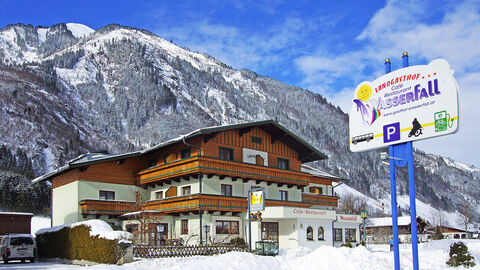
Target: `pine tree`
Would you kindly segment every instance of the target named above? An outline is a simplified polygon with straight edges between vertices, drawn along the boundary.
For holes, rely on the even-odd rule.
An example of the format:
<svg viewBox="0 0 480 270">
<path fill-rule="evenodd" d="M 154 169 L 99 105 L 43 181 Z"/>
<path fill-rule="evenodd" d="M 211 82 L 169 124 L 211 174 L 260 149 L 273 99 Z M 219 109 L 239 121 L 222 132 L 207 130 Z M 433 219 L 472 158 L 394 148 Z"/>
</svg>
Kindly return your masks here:
<svg viewBox="0 0 480 270">
<path fill-rule="evenodd" d="M 440 227 L 438 226 L 434 228 L 434 231 L 432 235 L 432 239 L 437 240 L 443 239 L 444 237 Z"/>
<path fill-rule="evenodd" d="M 450 258 L 446 263 L 447 265 L 456 267 L 457 266 L 474 267 L 475 265 L 474 261 L 474 257 L 472 256 L 468 250 L 468 247 L 462 242 L 456 242 L 451 245 L 449 254 Z"/>
</svg>

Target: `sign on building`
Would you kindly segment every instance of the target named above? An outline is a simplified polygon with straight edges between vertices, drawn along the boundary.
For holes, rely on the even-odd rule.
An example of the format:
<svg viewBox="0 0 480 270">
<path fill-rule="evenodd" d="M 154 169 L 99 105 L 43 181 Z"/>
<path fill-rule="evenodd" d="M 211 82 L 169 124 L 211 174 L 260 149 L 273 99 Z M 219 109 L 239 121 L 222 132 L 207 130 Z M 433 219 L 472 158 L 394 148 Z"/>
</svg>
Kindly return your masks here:
<svg viewBox="0 0 480 270">
<path fill-rule="evenodd" d="M 362 82 L 357 86 L 349 116 L 350 144 L 351 151 L 358 152 L 384 147 L 409 141 L 419 140 L 453 133 L 457 131 L 459 118 L 458 109 L 458 85 L 453 75 L 453 71 L 446 60 L 438 59 L 426 65 L 420 65 L 403 68 L 387 74 L 371 82 Z"/>
<path fill-rule="evenodd" d="M 249 204 L 249 213 L 261 211 L 265 211 L 265 193 L 263 188 L 255 188 L 249 190 L 248 200 Z"/>
</svg>

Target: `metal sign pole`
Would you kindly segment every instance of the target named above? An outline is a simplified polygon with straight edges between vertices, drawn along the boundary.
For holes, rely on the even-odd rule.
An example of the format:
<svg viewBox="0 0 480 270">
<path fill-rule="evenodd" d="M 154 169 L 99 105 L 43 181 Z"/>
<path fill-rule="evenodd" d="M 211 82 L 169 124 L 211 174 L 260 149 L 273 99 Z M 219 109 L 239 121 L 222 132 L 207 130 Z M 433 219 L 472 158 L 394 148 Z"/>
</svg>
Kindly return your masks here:
<svg viewBox="0 0 480 270">
<path fill-rule="evenodd" d="M 398 221 L 397 206 L 396 189 L 395 166 L 395 161 L 392 159 L 390 159 L 390 181 L 391 197 L 392 219 L 393 246 L 394 248 L 394 260 L 395 270 L 400 270 L 399 248 L 398 235 Z M 391 72 L 391 63 L 389 59 L 385 59 L 385 72 L 386 74 Z M 394 146 L 390 145 L 389 148 L 389 155 L 394 157 Z"/>
<path fill-rule="evenodd" d="M 416 213 L 415 185 L 414 166 L 413 147 L 413 143 L 411 141 L 406 144 L 407 149 L 405 159 L 407 160 L 408 164 L 409 187 L 410 205 L 411 226 L 412 248 L 412 252 L 413 270 L 419 270 L 418 251 L 417 226 Z M 408 53 L 404 52 L 402 57 L 403 67 L 405 68 L 409 66 Z"/>
<path fill-rule="evenodd" d="M 250 210 L 251 190 L 249 190 L 248 193 L 248 209 L 247 213 L 248 219 L 248 225 L 249 241 L 248 239 L 249 245 L 249 251 L 252 252 L 251 233 L 251 225 Z"/>
</svg>

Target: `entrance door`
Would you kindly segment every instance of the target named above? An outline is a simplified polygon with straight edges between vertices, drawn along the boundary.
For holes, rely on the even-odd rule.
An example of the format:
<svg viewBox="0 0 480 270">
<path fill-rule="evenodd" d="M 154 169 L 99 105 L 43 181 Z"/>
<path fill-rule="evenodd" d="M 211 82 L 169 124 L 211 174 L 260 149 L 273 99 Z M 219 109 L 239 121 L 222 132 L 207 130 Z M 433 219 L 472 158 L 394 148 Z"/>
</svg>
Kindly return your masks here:
<svg viewBox="0 0 480 270">
<path fill-rule="evenodd" d="M 261 228 L 262 240 L 270 240 L 276 242 L 278 242 L 278 222 L 262 222 L 261 224 Z"/>
<path fill-rule="evenodd" d="M 149 231 L 148 244 L 153 246 L 166 245 L 166 242 L 168 234 L 168 224 L 166 223 L 155 223 L 149 225 Z"/>
</svg>

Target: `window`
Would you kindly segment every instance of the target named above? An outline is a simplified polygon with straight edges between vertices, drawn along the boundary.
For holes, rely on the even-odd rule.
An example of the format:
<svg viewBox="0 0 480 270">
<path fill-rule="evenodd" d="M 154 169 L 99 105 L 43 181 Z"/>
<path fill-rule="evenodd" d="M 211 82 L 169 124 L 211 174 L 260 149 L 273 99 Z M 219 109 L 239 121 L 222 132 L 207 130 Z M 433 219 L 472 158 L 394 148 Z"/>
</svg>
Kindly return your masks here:
<svg viewBox="0 0 480 270">
<path fill-rule="evenodd" d="M 224 160 L 228 160 L 233 161 L 233 149 L 223 147 L 219 147 L 219 159 Z"/>
<path fill-rule="evenodd" d="M 115 192 L 113 191 L 108 191 L 100 190 L 99 193 L 99 199 L 104 200 L 115 200 Z"/>
<path fill-rule="evenodd" d="M 340 228 L 335 228 L 334 231 L 334 240 L 337 242 L 342 242 L 342 229 Z"/>
<path fill-rule="evenodd" d="M 309 190 L 310 193 L 321 194 L 323 194 L 322 189 L 321 187 L 310 187 Z"/>
<path fill-rule="evenodd" d="M 167 164 L 168 162 L 169 153 L 168 155 L 167 153 L 164 157 L 164 164 Z"/>
<path fill-rule="evenodd" d="M 157 165 L 157 163 L 156 159 L 151 159 L 153 160 L 149 160 L 148 163 L 148 167 L 153 167 Z"/>
<path fill-rule="evenodd" d="M 191 157 L 191 148 L 187 148 L 181 151 L 181 159 L 183 159 Z"/>
<path fill-rule="evenodd" d="M 356 242 L 356 229 L 345 229 L 345 237 L 347 242 Z"/>
<path fill-rule="evenodd" d="M 319 227 L 318 230 L 318 240 L 325 240 L 324 237 L 324 231 L 323 227 Z"/>
<path fill-rule="evenodd" d="M 182 221 L 181 219 L 181 234 L 188 234 L 188 221 L 187 219 L 183 219 Z"/>
<path fill-rule="evenodd" d="M 225 221 L 217 220 L 216 223 L 216 234 L 239 234 L 239 222 L 237 221 Z"/>
<path fill-rule="evenodd" d="M 287 169 L 288 171 L 289 167 L 289 161 L 288 159 L 278 158 L 277 163 L 277 168 L 282 169 Z"/>
<path fill-rule="evenodd" d="M 221 195 L 226 196 L 232 196 L 232 185 L 226 184 L 221 184 Z"/>
<path fill-rule="evenodd" d="M 280 190 L 279 191 L 279 200 L 287 201 L 288 199 L 288 191 Z"/>
<path fill-rule="evenodd" d="M 163 199 L 163 191 L 159 191 L 155 192 L 155 199 L 159 200 L 157 199 Z"/>
<path fill-rule="evenodd" d="M 262 144 L 262 138 L 253 136 L 251 136 L 251 142 L 254 143 L 258 144 Z"/>
<path fill-rule="evenodd" d="M 189 186 L 184 186 L 186 187 L 182 187 L 182 195 L 190 195 L 191 193 L 191 187 Z"/>
<path fill-rule="evenodd" d="M 313 231 L 312 227 L 309 226 L 307 229 L 306 234 L 307 240 L 313 240 Z"/>
<path fill-rule="evenodd" d="M 278 242 L 278 223 L 276 222 L 262 222 L 261 225 L 261 232 L 262 240 L 270 240 L 276 242 Z"/>
</svg>

